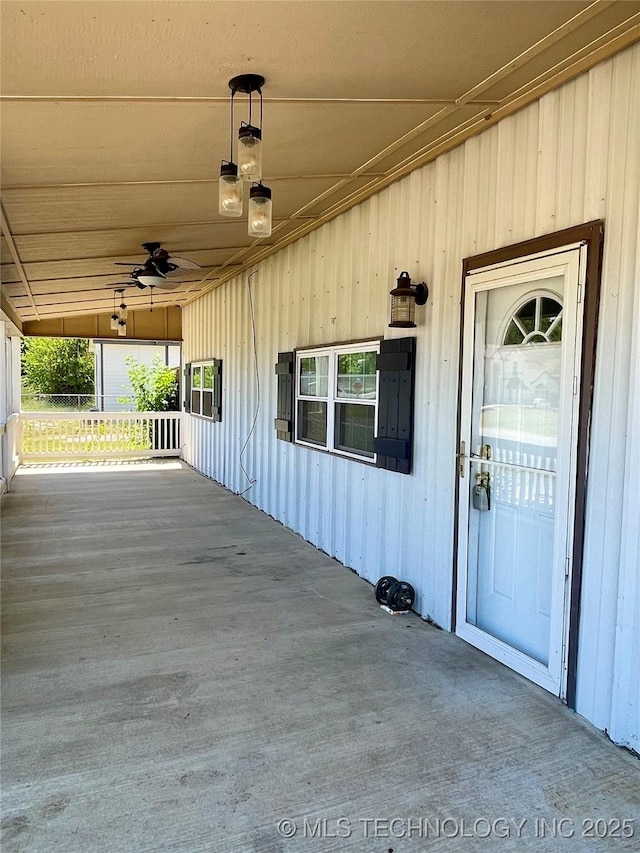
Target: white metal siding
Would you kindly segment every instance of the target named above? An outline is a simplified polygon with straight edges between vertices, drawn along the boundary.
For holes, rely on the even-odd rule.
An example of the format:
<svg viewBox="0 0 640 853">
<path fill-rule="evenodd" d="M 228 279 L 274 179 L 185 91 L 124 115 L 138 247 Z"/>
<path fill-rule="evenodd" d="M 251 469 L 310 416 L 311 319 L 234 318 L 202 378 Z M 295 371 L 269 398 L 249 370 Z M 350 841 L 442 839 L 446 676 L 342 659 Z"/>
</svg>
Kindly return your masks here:
<svg viewBox="0 0 640 853">
<path fill-rule="evenodd" d="M 261 389 L 260 414 L 243 462 L 254 482 L 246 498 L 373 582 L 387 572 L 411 581 L 418 590 L 420 612 L 448 628 L 451 610 L 461 260 L 467 256 L 595 219 L 605 219 L 605 248 L 589 484 L 577 710 L 623 743 L 638 749 L 640 609 L 637 532 L 640 522 L 638 448 L 640 290 L 638 249 L 640 46 L 636 45 L 426 166 L 259 265 L 252 279 Z M 388 327 L 389 291 L 402 268 L 429 283 L 431 296 L 425 309 L 418 309 L 414 475 L 392 473 L 275 440 L 276 383 L 273 368 L 277 352 L 303 346 L 394 334 Z M 185 459 L 200 470 L 239 493 L 249 485 L 240 468 L 240 450 L 248 434 L 257 402 L 246 276 L 231 281 L 185 309 L 183 320 L 185 361 L 214 357 L 223 359 L 223 423 L 215 424 L 193 417 L 187 420 Z"/>
</svg>

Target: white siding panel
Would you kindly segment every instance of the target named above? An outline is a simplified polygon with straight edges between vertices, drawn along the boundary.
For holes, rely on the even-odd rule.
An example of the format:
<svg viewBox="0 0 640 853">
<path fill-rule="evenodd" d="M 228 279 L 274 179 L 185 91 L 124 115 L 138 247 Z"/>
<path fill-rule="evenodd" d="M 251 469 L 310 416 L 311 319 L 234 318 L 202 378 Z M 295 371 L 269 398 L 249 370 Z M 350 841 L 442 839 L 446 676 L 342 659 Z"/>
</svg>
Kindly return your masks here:
<svg viewBox="0 0 640 853">
<path fill-rule="evenodd" d="M 581 643 L 579 657 L 578 710 L 601 728 L 619 732 L 619 720 L 612 716 L 612 705 L 619 709 L 627 702 L 626 719 L 635 714 L 635 737 L 639 733 L 638 669 L 630 683 L 613 685 L 614 672 L 625 670 L 637 657 L 640 646 L 640 624 L 628 617 L 638 606 L 640 586 L 637 548 L 626 541 L 629 535 L 637 536 L 639 525 L 628 517 L 633 512 L 632 494 L 638 495 L 640 480 L 631 474 L 638 447 L 628 429 L 640 382 L 640 362 L 637 357 L 637 304 L 640 297 L 640 278 L 638 274 L 638 199 L 640 195 L 639 141 L 640 137 L 640 52 L 637 47 L 613 59 L 608 92 L 608 170 L 604 194 L 605 243 L 594 404 L 587 510 Z M 626 617 L 625 625 L 616 627 L 620 608 Z M 637 749 L 631 741 L 618 733 L 617 739 Z M 630 525 L 622 525 L 623 517 L 629 518 Z M 598 68 L 590 74 L 595 79 Z"/>
<path fill-rule="evenodd" d="M 589 479 L 577 710 L 620 741 L 638 748 L 640 592 L 636 530 L 640 524 L 638 502 L 638 413 L 640 396 L 638 244 L 640 48 L 637 44 L 422 168 L 257 266 L 252 279 L 261 395 L 257 425 L 243 459 L 253 483 L 244 497 L 371 581 L 388 572 L 415 584 L 421 613 L 446 628 L 450 627 L 454 528 L 455 444 L 462 258 L 594 219 L 605 219 L 605 249 Z M 389 290 L 402 269 L 430 284 L 430 302 L 418 312 L 414 473 L 407 477 L 276 440 L 273 424 L 276 400 L 275 361 L 278 352 L 302 346 L 405 333 L 388 329 Z M 185 456 L 191 464 L 238 493 L 250 485 L 240 468 L 240 450 L 249 432 L 257 403 L 246 276 L 242 275 L 184 309 L 185 361 L 214 357 L 223 359 L 223 421 L 219 425 L 189 417 Z"/>
</svg>

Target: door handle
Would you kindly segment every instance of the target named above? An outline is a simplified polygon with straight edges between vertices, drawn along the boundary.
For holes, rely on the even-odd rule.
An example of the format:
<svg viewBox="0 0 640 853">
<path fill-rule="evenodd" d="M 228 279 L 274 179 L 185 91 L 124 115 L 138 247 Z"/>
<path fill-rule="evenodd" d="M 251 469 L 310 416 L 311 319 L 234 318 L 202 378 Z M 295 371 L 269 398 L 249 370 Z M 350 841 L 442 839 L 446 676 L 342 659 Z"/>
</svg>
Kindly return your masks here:
<svg viewBox="0 0 640 853">
<path fill-rule="evenodd" d="M 469 455 L 471 459 L 475 459 L 485 461 L 492 460 L 492 449 L 491 445 L 487 444 L 483 444 L 480 450 L 480 454 L 470 453 Z"/>
<path fill-rule="evenodd" d="M 458 464 L 458 473 L 460 478 L 464 478 L 465 474 L 465 469 L 466 449 L 466 445 L 465 441 L 461 441 L 459 451 L 456 455 Z"/>
</svg>

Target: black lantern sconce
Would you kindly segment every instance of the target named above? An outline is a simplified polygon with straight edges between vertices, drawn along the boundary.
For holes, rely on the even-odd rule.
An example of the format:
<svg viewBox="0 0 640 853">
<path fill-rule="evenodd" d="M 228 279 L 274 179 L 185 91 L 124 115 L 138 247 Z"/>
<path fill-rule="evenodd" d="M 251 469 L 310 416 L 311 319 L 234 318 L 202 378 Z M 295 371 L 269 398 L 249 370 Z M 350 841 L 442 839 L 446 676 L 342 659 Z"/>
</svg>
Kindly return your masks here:
<svg viewBox="0 0 640 853">
<path fill-rule="evenodd" d="M 390 292 L 391 298 L 391 319 L 388 327 L 399 328 L 412 328 L 416 326 L 415 319 L 415 305 L 424 306 L 428 298 L 428 289 L 424 281 L 413 285 L 408 272 L 402 271 L 397 280 L 397 286 Z"/>
</svg>

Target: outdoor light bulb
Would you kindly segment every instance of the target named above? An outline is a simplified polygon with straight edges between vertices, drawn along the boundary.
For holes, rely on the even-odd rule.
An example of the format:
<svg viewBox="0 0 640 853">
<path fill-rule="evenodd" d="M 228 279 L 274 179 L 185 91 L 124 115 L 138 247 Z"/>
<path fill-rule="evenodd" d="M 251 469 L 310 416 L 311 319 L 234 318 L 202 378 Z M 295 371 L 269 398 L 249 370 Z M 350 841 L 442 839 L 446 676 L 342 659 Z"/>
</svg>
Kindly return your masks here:
<svg viewBox="0 0 640 853">
<path fill-rule="evenodd" d="M 126 336 L 126 323 L 123 319 L 118 322 L 118 335 L 121 336 Z"/>
<path fill-rule="evenodd" d="M 248 232 L 250 236 L 261 237 L 266 237 L 270 236 L 272 229 L 272 211 L 271 190 L 261 184 L 256 184 L 250 188 L 250 194 L 248 220 Z"/>
<path fill-rule="evenodd" d="M 242 214 L 243 200 L 242 193 L 242 180 L 238 175 L 238 169 L 237 165 L 231 162 L 223 162 L 220 172 L 219 185 L 219 211 L 220 215 L 228 217 L 240 217 Z"/>
<path fill-rule="evenodd" d="M 112 331 L 117 331 L 118 329 L 118 315 L 115 313 L 111 315 L 110 327 Z"/>
<path fill-rule="evenodd" d="M 259 128 L 243 124 L 240 129 L 238 143 L 238 164 L 241 176 L 244 181 L 260 181 L 262 177 L 262 150 L 261 131 Z"/>
</svg>

